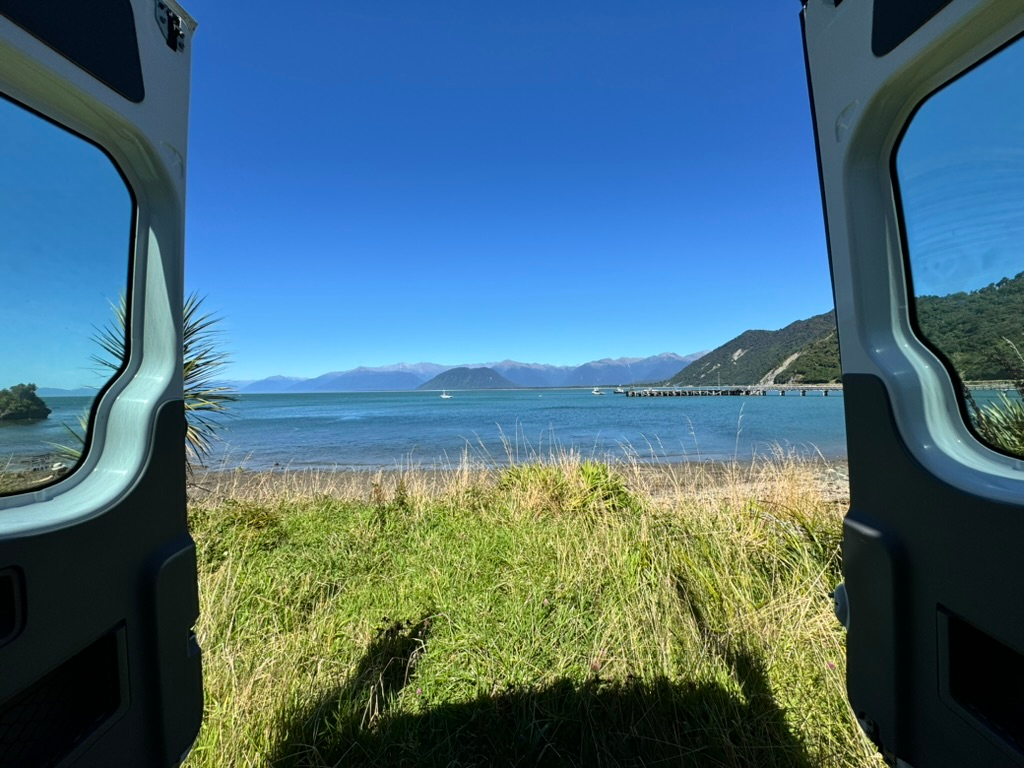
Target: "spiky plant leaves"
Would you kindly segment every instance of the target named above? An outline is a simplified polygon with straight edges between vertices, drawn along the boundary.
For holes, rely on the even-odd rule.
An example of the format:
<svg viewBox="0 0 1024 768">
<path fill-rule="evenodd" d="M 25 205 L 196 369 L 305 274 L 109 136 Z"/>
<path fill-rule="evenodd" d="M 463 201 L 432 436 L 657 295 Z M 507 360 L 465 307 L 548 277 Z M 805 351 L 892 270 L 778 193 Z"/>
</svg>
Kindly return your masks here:
<svg viewBox="0 0 1024 768">
<path fill-rule="evenodd" d="M 81 457 L 84 446 L 84 437 L 88 429 L 88 419 L 86 415 L 81 414 L 77 417 L 78 425 L 78 430 L 63 421 L 62 426 L 71 440 L 71 444 L 49 443 L 56 457 L 71 464 L 76 463 Z"/>
<path fill-rule="evenodd" d="M 193 292 L 185 300 L 183 308 L 183 396 L 186 414 L 186 465 L 191 477 L 195 465 L 200 464 L 209 456 L 220 424 L 211 414 L 226 412 L 228 403 L 238 399 L 231 388 L 216 385 L 215 376 L 231 359 L 223 347 L 221 331 L 217 326 L 221 318 L 215 314 L 203 310 L 204 298 Z M 111 304 L 114 317 L 108 325 L 97 330 L 93 338 L 101 350 L 91 358 L 98 366 L 116 371 L 120 370 L 125 359 L 126 324 L 127 306 L 123 294 L 117 304 Z M 85 418 L 80 418 L 81 434 L 68 425 L 64 425 L 73 438 L 73 445 L 54 445 L 61 458 L 77 461 L 81 457 L 87 425 Z"/>
<path fill-rule="evenodd" d="M 1024 403 L 1019 399 L 1011 399 L 1004 393 L 999 393 L 999 401 L 978 407 L 976 414 L 976 429 L 983 439 L 997 449 L 1015 456 L 1024 458 Z"/>
<path fill-rule="evenodd" d="M 121 293 L 118 304 L 109 303 L 114 316 L 114 320 L 101 329 L 97 329 L 92 339 L 100 346 L 101 352 L 91 356 L 91 360 L 100 367 L 118 371 L 124 365 L 126 340 L 126 316 L 127 308 L 125 295 Z"/>
<path fill-rule="evenodd" d="M 965 386 L 966 397 L 973 425 L 977 433 L 984 441 L 997 450 L 1024 459 L 1024 387 L 1024 357 L 1015 343 L 1010 338 L 1003 339 L 1012 350 L 1012 354 L 1005 356 L 1005 364 L 1013 377 L 1018 398 L 1011 399 L 1005 392 L 1000 393 L 998 402 L 979 406 Z"/>
<path fill-rule="evenodd" d="M 223 347 L 221 330 L 217 327 L 221 317 L 203 310 L 204 298 L 193 292 L 185 299 L 183 315 L 183 391 L 187 421 L 186 445 L 189 471 L 209 456 L 220 425 L 210 414 L 225 412 L 228 403 L 237 399 L 230 387 L 216 385 L 213 377 L 229 363 L 230 357 Z"/>
</svg>

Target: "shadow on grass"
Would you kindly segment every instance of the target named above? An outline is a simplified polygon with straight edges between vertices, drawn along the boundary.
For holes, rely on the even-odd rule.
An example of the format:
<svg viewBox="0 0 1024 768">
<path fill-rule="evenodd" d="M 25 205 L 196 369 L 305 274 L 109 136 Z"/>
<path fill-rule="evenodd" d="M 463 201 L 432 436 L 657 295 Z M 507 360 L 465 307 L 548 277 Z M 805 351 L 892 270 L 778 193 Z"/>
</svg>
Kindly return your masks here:
<svg viewBox="0 0 1024 768">
<path fill-rule="evenodd" d="M 416 661 L 424 651 L 429 632 L 429 619 L 416 622 L 397 622 L 379 633 L 349 680 L 306 709 L 287 713 L 280 725 L 281 737 L 269 763 L 274 766 L 641 766 L 665 765 L 724 766 L 811 766 L 801 741 L 791 733 L 774 699 L 762 664 L 749 654 L 728 654 L 740 691 L 720 683 L 683 684 L 665 678 L 612 683 L 595 678 L 584 683 L 561 680 L 544 687 L 514 689 L 464 702 L 435 706 L 420 714 L 390 713 L 387 708 L 404 686 L 414 684 Z"/>
</svg>

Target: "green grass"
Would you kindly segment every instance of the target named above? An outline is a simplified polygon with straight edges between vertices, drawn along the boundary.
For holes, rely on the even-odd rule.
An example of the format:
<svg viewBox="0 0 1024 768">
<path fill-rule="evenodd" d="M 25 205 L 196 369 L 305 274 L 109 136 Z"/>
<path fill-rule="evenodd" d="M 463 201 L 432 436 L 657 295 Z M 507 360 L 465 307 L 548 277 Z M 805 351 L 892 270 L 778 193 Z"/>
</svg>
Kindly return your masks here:
<svg viewBox="0 0 1024 768">
<path fill-rule="evenodd" d="M 410 473 L 379 477 L 362 489 L 285 481 L 270 489 L 251 479 L 193 504 L 190 513 L 199 551 L 206 706 L 205 724 L 187 766 L 554 765 L 603 766 L 682 765 L 846 766 L 879 764 L 855 725 L 845 700 L 843 633 L 831 613 L 828 593 L 838 579 L 841 506 L 825 498 L 811 465 L 779 462 L 712 473 L 696 466 L 651 473 L 635 466 L 615 469 L 563 455 L 555 461 L 481 472 L 454 471 L 439 479 Z"/>
</svg>

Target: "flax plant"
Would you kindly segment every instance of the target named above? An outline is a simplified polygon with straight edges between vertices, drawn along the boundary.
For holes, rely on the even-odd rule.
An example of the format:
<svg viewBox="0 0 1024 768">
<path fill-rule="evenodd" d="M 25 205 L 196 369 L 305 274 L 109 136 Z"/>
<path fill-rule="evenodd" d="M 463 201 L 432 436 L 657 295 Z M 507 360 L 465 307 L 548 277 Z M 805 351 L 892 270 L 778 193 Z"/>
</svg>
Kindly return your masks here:
<svg viewBox="0 0 1024 768">
<path fill-rule="evenodd" d="M 1003 338 L 1013 351 L 1007 363 L 1013 375 L 1017 398 L 1011 398 L 1005 392 L 1001 392 L 996 402 L 978 406 L 969 390 L 965 389 L 973 424 L 979 436 L 987 443 L 998 450 L 1020 458 L 1024 458 L 1024 357 L 1016 345 L 1009 338 Z"/>
<path fill-rule="evenodd" d="M 191 478 L 195 466 L 203 464 L 210 453 L 220 424 L 212 415 L 226 412 L 228 403 L 237 399 L 230 387 L 217 385 L 215 377 L 231 359 L 223 347 L 221 333 L 217 327 L 220 317 L 203 309 L 204 298 L 193 292 L 185 300 L 183 310 L 183 396 L 187 421 L 186 436 L 186 464 Z M 120 370 L 126 357 L 126 300 L 123 294 L 117 305 L 112 305 L 114 319 L 94 335 L 93 339 L 101 350 L 90 359 L 99 366 L 115 372 Z M 76 461 L 81 457 L 87 425 L 86 417 L 80 417 L 78 429 L 64 424 L 72 439 L 72 445 L 54 445 L 56 452 L 66 460 Z"/>
</svg>

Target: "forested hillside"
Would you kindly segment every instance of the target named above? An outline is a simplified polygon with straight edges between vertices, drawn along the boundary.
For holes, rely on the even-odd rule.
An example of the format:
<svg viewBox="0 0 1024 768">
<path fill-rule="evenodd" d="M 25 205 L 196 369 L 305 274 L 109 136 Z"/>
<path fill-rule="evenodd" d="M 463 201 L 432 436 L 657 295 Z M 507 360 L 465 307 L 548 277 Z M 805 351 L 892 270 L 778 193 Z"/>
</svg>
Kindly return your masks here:
<svg viewBox="0 0 1024 768">
<path fill-rule="evenodd" d="M 764 380 L 787 381 L 793 377 L 788 368 L 799 358 L 791 359 L 794 355 L 799 355 L 805 348 L 835 332 L 835 319 L 833 311 L 792 323 L 779 331 L 752 330 L 744 333 L 692 363 L 669 381 L 673 386 L 708 386 L 753 384 Z M 838 377 L 838 356 L 834 360 L 835 376 Z"/>
<path fill-rule="evenodd" d="M 0 389 L 0 420 L 9 421 L 46 419 L 52 411 L 48 408 L 43 400 L 38 397 L 36 384 L 19 384 L 7 389 Z"/>
<path fill-rule="evenodd" d="M 924 339 L 950 361 L 962 379 L 969 381 L 1013 379 L 1015 351 L 1008 340 L 1024 353 L 1024 272 L 976 291 L 945 296 L 921 296 L 915 302 L 916 322 Z M 839 351 L 834 311 L 790 324 L 779 331 L 749 330 L 709 353 L 674 376 L 668 384 L 679 386 L 749 385 L 759 383 L 826 383 L 840 381 Z"/>
<path fill-rule="evenodd" d="M 816 384 L 839 382 L 841 374 L 839 358 L 838 336 L 834 328 L 831 332 L 824 336 L 811 342 L 801 350 L 799 356 L 775 380 L 795 383 Z"/>
<path fill-rule="evenodd" d="M 1024 272 L 1013 278 L 1007 278 L 974 292 L 958 293 L 943 297 L 925 296 L 916 299 L 917 323 L 928 342 L 947 357 L 963 380 L 993 380 L 1013 378 L 1012 349 L 1003 339 L 1009 339 L 1024 353 Z"/>
</svg>

